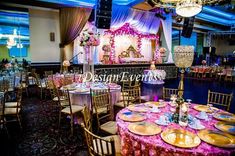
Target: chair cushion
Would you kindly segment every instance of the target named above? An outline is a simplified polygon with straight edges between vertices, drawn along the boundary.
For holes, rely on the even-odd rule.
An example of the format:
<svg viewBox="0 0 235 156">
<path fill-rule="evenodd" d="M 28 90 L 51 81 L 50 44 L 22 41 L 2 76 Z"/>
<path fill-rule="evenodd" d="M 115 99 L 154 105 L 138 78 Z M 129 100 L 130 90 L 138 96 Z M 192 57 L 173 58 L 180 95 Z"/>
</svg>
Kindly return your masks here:
<svg viewBox="0 0 235 156">
<path fill-rule="evenodd" d="M 60 100 L 66 100 L 68 99 L 64 96 L 60 96 Z M 54 97 L 53 100 L 54 101 L 58 101 L 59 100 L 58 97 Z"/>
<path fill-rule="evenodd" d="M 109 121 L 105 123 L 100 126 L 100 129 L 108 133 L 112 134 L 116 134 L 117 133 L 117 129 L 116 122 L 114 121 Z"/>
<path fill-rule="evenodd" d="M 17 107 L 17 102 L 5 102 L 5 107 Z"/>
<path fill-rule="evenodd" d="M 60 102 L 61 106 L 66 107 L 64 106 L 69 106 L 69 101 L 65 100 L 64 100 Z"/>
<path fill-rule="evenodd" d="M 115 147 L 116 156 L 119 155 L 121 155 L 121 140 L 119 135 L 110 135 L 112 136 L 103 137 L 103 139 L 109 139 L 109 141 L 112 137 L 114 139 Z"/>
<path fill-rule="evenodd" d="M 107 113 L 107 108 L 98 108 L 96 113 L 95 108 L 93 108 L 93 114 L 99 113 L 97 114 L 106 113 Z"/>
<path fill-rule="evenodd" d="M 72 107 L 72 114 L 82 111 L 84 108 L 83 106 L 75 105 L 70 106 Z M 68 107 L 65 108 L 60 111 L 64 113 L 67 114 L 71 114 L 69 105 Z"/>
<path fill-rule="evenodd" d="M 17 108 L 5 108 L 4 113 L 6 115 L 12 115 L 17 114 Z M 20 108 L 19 107 L 18 112 L 20 112 Z"/>
</svg>

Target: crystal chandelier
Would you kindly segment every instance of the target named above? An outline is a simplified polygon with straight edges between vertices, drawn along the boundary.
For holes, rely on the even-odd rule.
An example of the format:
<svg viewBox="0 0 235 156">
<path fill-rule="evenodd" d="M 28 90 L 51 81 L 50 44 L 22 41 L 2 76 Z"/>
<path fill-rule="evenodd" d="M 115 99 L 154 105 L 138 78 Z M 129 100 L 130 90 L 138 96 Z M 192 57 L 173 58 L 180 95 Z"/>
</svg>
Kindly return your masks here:
<svg viewBox="0 0 235 156">
<path fill-rule="evenodd" d="M 181 16 L 184 17 L 191 17 L 196 15 L 202 11 L 202 1 L 200 0 L 182 0 L 178 2 L 177 1 L 176 8 L 176 13 Z"/>
<path fill-rule="evenodd" d="M 191 17 L 196 15 L 202 11 L 202 7 L 206 5 L 220 5 L 222 1 L 223 2 L 225 2 L 227 0 L 149 0 L 156 6 L 154 7 L 167 8 L 175 8 L 177 14 L 183 17 Z"/>
</svg>

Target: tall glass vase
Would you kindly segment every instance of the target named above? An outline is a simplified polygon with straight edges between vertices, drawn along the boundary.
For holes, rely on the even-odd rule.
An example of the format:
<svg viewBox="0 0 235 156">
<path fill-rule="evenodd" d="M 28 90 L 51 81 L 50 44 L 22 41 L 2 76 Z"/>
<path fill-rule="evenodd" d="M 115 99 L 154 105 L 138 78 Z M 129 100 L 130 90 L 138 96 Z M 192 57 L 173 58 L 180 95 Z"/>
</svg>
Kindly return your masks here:
<svg viewBox="0 0 235 156">
<path fill-rule="evenodd" d="M 83 69 L 83 73 L 88 75 L 90 77 L 86 77 L 88 78 L 86 79 L 90 81 L 91 80 L 90 76 L 94 76 L 94 68 L 93 57 L 93 53 L 94 47 L 92 46 L 85 46 L 84 49 L 85 54 L 84 54 Z"/>
</svg>

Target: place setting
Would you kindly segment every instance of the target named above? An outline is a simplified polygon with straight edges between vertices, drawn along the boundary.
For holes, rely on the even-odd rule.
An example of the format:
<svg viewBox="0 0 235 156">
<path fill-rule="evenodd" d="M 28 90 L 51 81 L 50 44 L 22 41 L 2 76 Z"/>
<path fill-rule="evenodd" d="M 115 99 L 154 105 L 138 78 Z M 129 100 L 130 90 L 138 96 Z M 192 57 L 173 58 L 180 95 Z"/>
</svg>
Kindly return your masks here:
<svg viewBox="0 0 235 156">
<path fill-rule="evenodd" d="M 118 116 L 119 118 L 120 119 L 126 122 L 137 122 L 144 121 L 147 117 L 145 115 L 138 113 L 129 111 L 125 111 L 127 112 L 124 112 L 118 115 L 120 116 Z"/>
<path fill-rule="evenodd" d="M 133 133 L 137 135 L 146 136 L 150 136 L 159 134 L 161 132 L 161 128 L 154 123 L 144 121 L 142 122 L 130 123 L 128 126 L 128 130 Z"/>
<path fill-rule="evenodd" d="M 235 156 L 235 4 L 235 0 L 35 0 L 1 0 L 0 7 L 0 133 L 1 155 L 34 156 L 54 155 L 59 156 L 67 155 L 131 156 Z"/>
</svg>

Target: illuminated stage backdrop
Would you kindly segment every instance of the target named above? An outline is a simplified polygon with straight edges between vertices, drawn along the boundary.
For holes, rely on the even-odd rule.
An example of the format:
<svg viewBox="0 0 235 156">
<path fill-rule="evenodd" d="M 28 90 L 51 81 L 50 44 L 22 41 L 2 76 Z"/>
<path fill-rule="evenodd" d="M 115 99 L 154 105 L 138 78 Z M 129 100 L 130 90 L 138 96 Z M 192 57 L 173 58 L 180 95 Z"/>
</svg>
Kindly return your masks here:
<svg viewBox="0 0 235 156">
<path fill-rule="evenodd" d="M 120 51 L 116 53 L 117 47 L 114 46 L 117 45 L 124 45 L 120 48 L 122 48 L 124 52 L 130 45 L 132 45 L 137 51 L 140 55 L 143 48 L 142 45 L 143 43 L 148 43 L 146 44 L 152 45 L 150 41 L 149 43 L 145 40 L 153 40 L 156 42 L 156 46 L 158 46 L 159 42 L 159 36 L 155 34 L 148 34 L 140 32 L 137 30 L 131 27 L 129 23 L 126 23 L 121 27 L 117 29 L 113 30 L 109 30 L 105 31 L 104 35 L 108 35 L 110 36 L 111 54 L 111 59 L 110 57 L 111 62 L 116 62 L 117 60 L 117 56 L 115 55 L 120 53 Z M 119 43 L 119 44 L 116 44 L 117 41 Z M 119 42 L 121 42 L 124 44 L 121 44 Z M 127 46 L 128 46 L 127 48 L 125 47 Z"/>
</svg>

